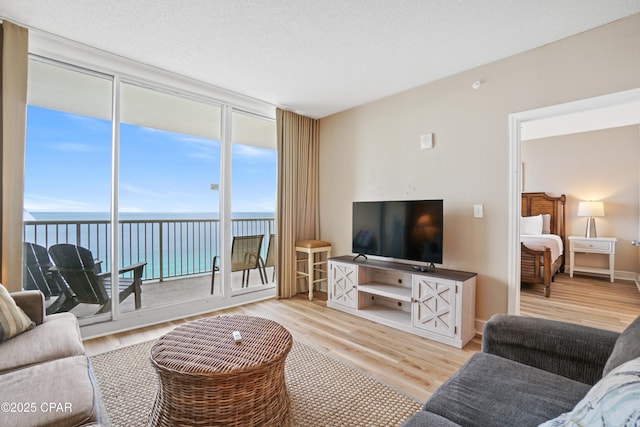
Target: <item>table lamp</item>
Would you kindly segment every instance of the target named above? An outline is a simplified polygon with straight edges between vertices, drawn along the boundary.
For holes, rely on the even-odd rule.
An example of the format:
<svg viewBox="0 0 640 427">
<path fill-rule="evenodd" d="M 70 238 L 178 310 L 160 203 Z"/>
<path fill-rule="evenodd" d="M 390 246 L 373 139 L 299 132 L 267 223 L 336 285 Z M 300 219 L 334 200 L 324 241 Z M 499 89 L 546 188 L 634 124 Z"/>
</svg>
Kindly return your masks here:
<svg viewBox="0 0 640 427">
<path fill-rule="evenodd" d="M 578 211 L 577 215 L 581 217 L 588 217 L 585 234 L 585 238 L 593 238 L 597 237 L 595 223 L 595 216 L 604 216 L 604 207 L 603 202 L 591 201 L 587 202 L 579 202 Z"/>
</svg>

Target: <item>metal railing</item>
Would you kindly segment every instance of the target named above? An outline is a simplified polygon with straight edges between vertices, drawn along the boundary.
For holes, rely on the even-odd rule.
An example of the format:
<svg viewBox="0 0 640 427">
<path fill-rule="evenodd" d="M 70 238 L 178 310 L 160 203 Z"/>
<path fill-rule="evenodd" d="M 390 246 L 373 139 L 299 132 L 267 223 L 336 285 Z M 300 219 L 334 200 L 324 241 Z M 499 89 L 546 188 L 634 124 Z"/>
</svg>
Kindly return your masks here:
<svg viewBox="0 0 640 427">
<path fill-rule="evenodd" d="M 147 265 L 144 271 L 143 280 L 163 280 L 168 278 L 210 273 L 213 257 L 220 254 L 220 220 L 196 219 L 176 219 L 142 220 L 122 220 L 118 222 L 119 236 L 119 263 L 121 267 L 139 262 L 147 261 Z M 103 261 L 103 268 L 110 269 L 111 223 L 107 220 L 65 221 L 67 220 L 41 221 L 23 222 L 23 240 L 41 245 L 47 248 L 56 243 L 69 243 L 84 247 L 90 250 L 95 258 Z M 261 256 L 265 259 L 270 235 L 276 231 L 274 218 L 232 219 L 233 236 L 264 234 Z"/>
</svg>

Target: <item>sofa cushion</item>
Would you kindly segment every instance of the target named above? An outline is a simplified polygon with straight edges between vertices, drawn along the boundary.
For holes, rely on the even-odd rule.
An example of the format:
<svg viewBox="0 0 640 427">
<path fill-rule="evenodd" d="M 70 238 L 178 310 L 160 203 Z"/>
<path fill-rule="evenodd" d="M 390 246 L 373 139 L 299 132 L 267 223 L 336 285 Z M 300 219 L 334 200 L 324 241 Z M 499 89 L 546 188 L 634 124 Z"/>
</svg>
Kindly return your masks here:
<svg viewBox="0 0 640 427">
<path fill-rule="evenodd" d="M 6 341 L 34 327 L 35 323 L 27 316 L 21 308 L 17 306 L 14 300 L 4 286 L 0 284 L 0 342 Z"/>
<path fill-rule="evenodd" d="M 408 419 L 401 427 L 460 427 L 459 425 L 439 415 L 429 412 L 423 410 L 417 412 Z"/>
<path fill-rule="evenodd" d="M 44 323 L 0 345 L 0 373 L 47 361 L 65 357 L 85 354 L 77 321 L 74 315 L 70 313 L 62 313 L 48 316 Z"/>
<path fill-rule="evenodd" d="M 75 356 L 56 360 L 3 374 L 1 378 L 0 401 L 15 405 L 16 412 L 0 410 L 0 426 L 62 426 L 79 425 L 99 421 L 98 409 L 94 386 L 88 358 L 84 356 Z"/>
<path fill-rule="evenodd" d="M 603 376 L 605 376 L 614 369 L 624 363 L 633 359 L 640 357 L 640 315 L 622 332 L 616 341 L 612 352 L 604 367 Z"/>
<path fill-rule="evenodd" d="M 476 353 L 451 377 L 442 385 L 424 405 L 423 409 L 445 417 L 459 425 L 484 427 L 515 425 L 521 427 L 536 426 L 573 408 L 585 395 L 591 389 L 589 385 L 488 353 Z"/>
<path fill-rule="evenodd" d="M 496 314 L 484 326 L 482 341 L 482 351 L 506 358 L 588 384 L 593 385 L 601 379 L 604 367 L 614 348 L 616 341 L 621 334 L 615 332 L 564 322 L 532 317 Z"/>
<path fill-rule="evenodd" d="M 539 427 L 569 427 L 592 426 L 628 426 L 640 424 L 640 358 L 636 358 L 617 367 L 600 380 L 573 409 L 573 410 L 543 424 Z"/>
</svg>

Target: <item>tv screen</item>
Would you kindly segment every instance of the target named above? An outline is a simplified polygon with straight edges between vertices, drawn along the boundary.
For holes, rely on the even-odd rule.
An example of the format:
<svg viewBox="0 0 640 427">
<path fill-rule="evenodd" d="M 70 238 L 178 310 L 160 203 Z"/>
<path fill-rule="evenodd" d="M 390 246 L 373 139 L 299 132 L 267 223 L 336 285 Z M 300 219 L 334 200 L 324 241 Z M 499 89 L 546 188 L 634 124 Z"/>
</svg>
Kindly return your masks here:
<svg viewBox="0 0 640 427">
<path fill-rule="evenodd" d="M 353 218 L 352 253 L 377 256 L 420 262 L 441 264 L 443 249 L 443 200 L 416 200 L 414 201 L 387 201 L 353 202 Z"/>
</svg>

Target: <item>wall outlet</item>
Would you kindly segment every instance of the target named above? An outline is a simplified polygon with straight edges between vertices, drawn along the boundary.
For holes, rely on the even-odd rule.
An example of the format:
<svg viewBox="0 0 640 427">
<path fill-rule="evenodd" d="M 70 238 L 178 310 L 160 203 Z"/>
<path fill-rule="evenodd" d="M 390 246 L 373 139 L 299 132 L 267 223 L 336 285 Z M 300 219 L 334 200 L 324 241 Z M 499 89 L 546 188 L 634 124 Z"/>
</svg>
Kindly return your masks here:
<svg viewBox="0 0 640 427">
<path fill-rule="evenodd" d="M 475 204 L 474 207 L 474 218 L 482 218 L 483 216 L 483 205 L 481 204 Z"/>
</svg>

